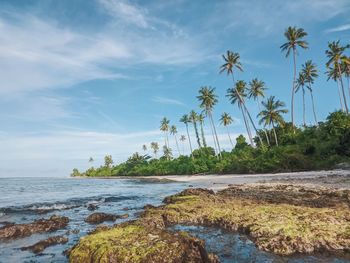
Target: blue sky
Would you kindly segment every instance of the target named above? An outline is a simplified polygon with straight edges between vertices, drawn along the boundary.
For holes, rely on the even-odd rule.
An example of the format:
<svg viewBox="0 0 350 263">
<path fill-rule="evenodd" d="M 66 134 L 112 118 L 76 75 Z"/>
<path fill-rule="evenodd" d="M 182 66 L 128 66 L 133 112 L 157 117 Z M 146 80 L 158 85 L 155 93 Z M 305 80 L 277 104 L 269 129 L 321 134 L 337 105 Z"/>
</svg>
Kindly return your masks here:
<svg viewBox="0 0 350 263">
<path fill-rule="evenodd" d="M 245 132 L 238 109 L 228 103 L 224 93 L 231 85 L 230 79 L 217 73 L 222 62 L 221 55 L 229 49 L 240 53 L 244 70 L 235 77 L 247 81 L 255 77 L 264 80 L 268 88 L 268 95 L 274 95 L 290 106 L 290 89 L 292 77 L 291 60 L 284 57 L 279 48 L 284 41 L 283 32 L 288 25 L 302 27 L 309 33 L 310 50 L 300 51 L 297 59 L 298 67 L 309 58 L 318 64 L 321 73 L 325 72 L 325 51 L 327 42 L 340 39 L 344 43 L 350 43 L 350 0 L 266 0 L 199 1 L 181 0 L 168 1 L 156 0 L 143 1 L 121 0 L 0 0 L 0 176 L 68 176 L 72 168 L 86 169 L 90 155 L 95 158 L 95 165 L 101 165 L 104 154 L 111 154 L 117 162 L 122 161 L 135 151 L 142 151 L 141 145 L 153 141 L 164 142 L 158 129 L 160 119 L 165 115 L 178 127 L 180 135 L 184 133 L 184 128 L 178 121 L 181 115 L 193 109 L 198 110 L 198 103 L 195 98 L 199 88 L 204 85 L 215 87 L 220 99 L 214 114 L 217 121 L 221 112 L 228 111 L 235 119 L 235 124 L 229 128 L 234 136 Z M 326 78 L 322 73 L 314 86 L 317 112 L 320 119 L 324 119 L 330 111 L 340 108 L 335 82 L 326 82 Z M 301 98 L 299 93 L 296 97 L 296 121 L 301 124 Z M 218 127 L 223 147 L 229 149 L 229 143 L 224 129 Z M 307 97 L 307 121 L 311 124 L 312 118 L 310 101 Z M 248 104 L 254 116 L 258 112 L 256 104 L 252 102 Z"/>
</svg>

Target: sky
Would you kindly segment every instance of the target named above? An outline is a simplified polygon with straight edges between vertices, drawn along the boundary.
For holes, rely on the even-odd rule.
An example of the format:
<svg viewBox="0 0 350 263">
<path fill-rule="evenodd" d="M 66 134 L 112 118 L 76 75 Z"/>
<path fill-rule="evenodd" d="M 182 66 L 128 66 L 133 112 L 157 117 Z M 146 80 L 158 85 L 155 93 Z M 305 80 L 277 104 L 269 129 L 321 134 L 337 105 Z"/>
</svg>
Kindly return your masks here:
<svg viewBox="0 0 350 263">
<path fill-rule="evenodd" d="M 240 53 L 244 72 L 236 72 L 236 78 L 249 82 L 254 76 L 264 81 L 268 89 L 267 96 L 274 95 L 290 107 L 292 75 L 292 61 L 281 53 L 280 47 L 285 41 L 283 33 L 288 26 L 303 27 L 308 34 L 309 50 L 299 50 L 297 61 L 298 70 L 307 59 L 311 59 L 319 66 L 320 76 L 313 87 L 318 118 L 323 121 L 329 113 L 340 108 L 336 84 L 324 76 L 326 58 L 324 54 L 328 41 L 340 40 L 343 44 L 350 43 L 350 0 L 231 0 L 209 1 L 174 0 L 170 1 L 156 0 L 141 1 L 129 0 L 0 0 L 0 177 L 31 176 L 68 176 L 74 167 L 82 170 L 90 166 L 89 157 L 94 157 L 94 166 L 102 165 L 105 154 L 111 154 L 116 163 L 126 160 L 133 152 L 143 152 L 141 145 L 156 141 L 162 145 L 164 140 L 159 128 L 161 118 L 165 116 L 178 127 L 179 135 L 186 133 L 178 118 L 193 109 L 199 112 L 199 104 L 196 97 L 201 86 L 215 86 L 219 101 L 214 110 L 214 116 L 223 148 L 229 150 L 230 146 L 226 130 L 218 124 L 221 113 L 228 112 L 234 117 L 234 124 L 229 128 L 233 137 L 245 133 L 241 113 L 235 105 L 231 105 L 225 96 L 226 90 L 232 86 L 232 80 L 224 74 L 219 74 L 219 68 L 223 61 L 221 57 L 228 49 Z M 297 94 L 295 115 L 298 125 L 302 122 L 301 94 Z M 311 102 L 307 95 L 307 123 L 312 123 Z M 249 101 L 248 106 L 254 117 L 258 114 L 257 102 Z M 209 126 L 205 126 L 207 140 L 212 143 Z M 172 137 L 171 144 L 174 154 L 178 154 Z M 191 135 L 194 143 L 194 133 L 191 128 Z M 291 120 L 288 113 L 285 120 Z"/>
</svg>

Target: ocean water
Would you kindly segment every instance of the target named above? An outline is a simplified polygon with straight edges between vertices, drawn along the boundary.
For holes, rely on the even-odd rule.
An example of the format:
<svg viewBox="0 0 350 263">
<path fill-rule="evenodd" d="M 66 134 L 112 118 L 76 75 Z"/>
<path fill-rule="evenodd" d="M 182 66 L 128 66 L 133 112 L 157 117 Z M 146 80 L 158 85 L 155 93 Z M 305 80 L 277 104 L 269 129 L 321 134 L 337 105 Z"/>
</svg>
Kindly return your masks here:
<svg viewBox="0 0 350 263">
<path fill-rule="evenodd" d="M 0 241 L 0 263 L 23 262 L 67 262 L 67 258 L 63 255 L 64 251 L 72 246 L 82 237 L 97 226 L 84 223 L 84 219 L 93 212 L 103 212 L 115 214 L 129 214 L 129 218 L 118 220 L 114 223 L 135 219 L 145 204 L 160 205 L 164 197 L 180 191 L 192 185 L 196 187 L 201 185 L 193 183 L 172 182 L 168 183 L 152 182 L 146 180 L 132 179 L 87 179 L 65 178 L 0 178 L 0 227 L 2 226 L 1 222 L 28 223 L 41 218 L 48 218 L 54 214 L 69 217 L 70 221 L 68 227 L 51 233 L 37 234 L 25 238 L 6 241 Z M 277 257 L 271 254 L 259 251 L 250 240 L 236 233 L 229 233 L 215 228 L 177 226 L 172 229 L 181 228 L 205 240 L 207 249 L 218 254 L 222 262 L 349 262 L 344 259 L 332 257 L 315 257 L 306 256 L 290 258 Z M 36 255 L 28 251 L 20 251 L 21 247 L 28 246 L 46 238 L 57 235 L 66 235 L 69 239 L 68 243 L 47 248 L 42 254 Z M 87 208 L 90 203 L 98 205 L 98 210 L 91 212 Z M 75 234 L 71 232 L 78 229 L 79 233 Z M 104 224 L 114 224 L 105 222 Z"/>
</svg>

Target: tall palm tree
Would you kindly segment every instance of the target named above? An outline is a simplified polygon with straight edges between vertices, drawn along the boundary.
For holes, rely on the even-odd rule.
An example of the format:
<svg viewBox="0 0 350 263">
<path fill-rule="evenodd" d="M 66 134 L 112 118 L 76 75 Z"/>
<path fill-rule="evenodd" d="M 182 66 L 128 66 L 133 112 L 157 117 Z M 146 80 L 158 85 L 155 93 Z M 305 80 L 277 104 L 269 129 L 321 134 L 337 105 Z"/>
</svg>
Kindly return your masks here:
<svg viewBox="0 0 350 263">
<path fill-rule="evenodd" d="M 253 80 L 249 82 L 248 97 L 248 98 L 252 98 L 257 101 L 259 112 L 261 111 L 261 106 L 260 97 L 263 98 L 265 97 L 265 89 L 266 91 L 265 83 L 261 80 L 256 79 L 258 78 L 254 78 Z M 270 145 L 269 138 L 266 129 L 263 129 L 268 145 Z"/>
<path fill-rule="evenodd" d="M 342 93 L 344 105 L 347 113 L 349 113 L 349 111 L 345 94 L 342 76 L 342 72 L 341 65 L 344 62 L 348 62 L 348 58 L 344 55 L 344 51 L 349 48 L 350 48 L 350 45 L 342 46 L 341 47 L 340 42 L 339 40 L 337 41 L 329 42 L 328 44 L 328 48 L 325 52 L 329 60 L 328 60 L 326 64 L 327 68 L 328 68 L 332 65 L 335 70 L 337 70 L 341 86 Z"/>
<path fill-rule="evenodd" d="M 177 138 L 177 127 L 174 125 L 173 124 L 170 128 L 170 134 L 172 134 L 175 138 L 175 140 L 177 148 L 179 155 L 181 154 L 180 151 Z"/>
<path fill-rule="evenodd" d="M 191 156 L 193 151 L 192 146 L 191 139 L 189 133 L 188 126 L 188 122 L 189 124 L 190 120 L 187 114 L 186 114 L 182 116 L 180 120 L 180 122 L 184 123 L 186 127 L 187 135 L 187 136 L 189 143 L 191 154 Z"/>
<path fill-rule="evenodd" d="M 226 126 L 228 136 L 229 138 L 230 144 L 231 142 L 232 147 L 234 147 L 234 145 L 231 138 L 228 127 L 230 125 L 233 123 L 233 119 L 232 118 L 228 113 L 225 112 L 221 115 L 220 122 L 225 128 Z"/>
<path fill-rule="evenodd" d="M 305 108 L 305 84 L 306 80 L 305 79 L 305 75 L 301 72 L 300 71 L 298 78 L 297 77 L 297 82 L 295 88 L 295 92 L 299 92 L 297 91 L 302 90 L 302 94 L 303 108 L 303 124 L 305 128 L 306 126 Z"/>
<path fill-rule="evenodd" d="M 206 114 L 209 118 L 212 127 L 213 133 L 215 136 L 214 141 L 214 145 L 216 141 L 216 143 L 218 148 L 218 154 L 221 158 L 221 150 L 220 145 L 217 134 L 215 125 L 213 120 L 212 113 L 213 109 L 215 105 L 218 101 L 217 96 L 214 92 L 215 92 L 215 88 L 207 87 L 201 87 L 199 91 L 199 96 L 198 94 L 197 98 L 200 102 L 200 107 L 204 110 Z"/>
<path fill-rule="evenodd" d="M 203 147 L 207 147 L 206 141 L 204 133 L 204 121 L 205 117 L 202 111 L 198 116 L 198 120 L 200 124 L 201 131 L 201 135 L 202 139 Z"/>
<path fill-rule="evenodd" d="M 339 83 L 339 74 L 337 70 L 331 67 L 329 67 L 326 73 L 328 77 L 327 80 L 328 82 L 331 79 L 335 81 L 337 84 L 339 98 L 342 111 L 345 111 L 342 99 L 341 90 Z"/>
<path fill-rule="evenodd" d="M 234 79 L 234 75 L 233 73 L 235 69 L 240 70 L 238 71 L 243 71 L 242 65 L 240 61 L 240 57 L 239 53 L 235 53 L 231 51 L 227 51 L 226 56 L 222 55 L 223 58 L 225 63 L 224 64 L 220 66 L 220 73 L 224 72 L 228 73 L 226 74 L 232 76 L 233 83 L 235 83 Z M 238 98 L 241 102 L 245 112 L 245 114 L 247 114 L 250 121 L 260 141 L 261 145 L 263 145 L 263 143 L 257 129 L 251 116 L 246 106 L 243 98 Z M 240 92 L 236 92 L 237 96 L 240 97 Z M 252 139 L 251 142 L 252 144 Z"/>
<path fill-rule="evenodd" d="M 189 114 L 189 118 L 194 127 L 196 137 L 197 141 L 198 147 L 201 148 L 201 144 L 199 135 L 198 130 L 197 123 L 198 119 L 198 115 L 193 109 Z"/>
<path fill-rule="evenodd" d="M 275 101 L 275 97 L 274 96 L 270 96 L 267 100 L 267 102 L 263 101 L 262 104 L 264 108 L 258 115 L 258 116 L 262 118 L 260 119 L 259 123 L 264 125 L 265 126 L 272 126 L 273 132 L 274 132 L 275 142 L 278 147 L 278 140 L 277 135 L 275 129 L 275 125 L 278 125 L 283 126 L 284 124 L 284 120 L 282 116 L 282 114 L 289 112 L 288 111 L 288 110 L 281 107 L 285 107 L 285 103 L 279 100 Z"/>
<path fill-rule="evenodd" d="M 160 130 L 163 132 L 164 132 L 165 136 L 165 144 L 169 149 L 169 142 L 168 138 L 169 126 L 170 121 L 165 117 L 161 120 Z"/>
<path fill-rule="evenodd" d="M 237 104 L 242 113 L 247 132 L 250 142 L 250 143 L 253 147 L 253 140 L 248 121 L 247 122 L 246 112 L 243 107 L 244 101 L 243 97 L 246 97 L 245 88 L 246 90 L 246 83 L 241 80 L 236 82 L 234 87 L 233 88 L 229 88 L 227 91 L 226 98 L 227 96 L 232 104 Z"/>
<path fill-rule="evenodd" d="M 292 27 L 288 27 L 285 32 L 284 34 L 285 38 L 286 36 L 287 42 L 283 44 L 280 48 L 282 52 L 286 51 L 286 57 L 288 57 L 292 51 L 293 55 L 294 71 L 292 86 L 291 108 L 291 118 L 293 128 L 294 126 L 294 97 L 296 81 L 296 62 L 297 48 L 300 47 L 304 49 L 308 49 L 308 44 L 303 38 L 307 36 L 307 32 L 305 32 L 303 28 Z"/>
<path fill-rule="evenodd" d="M 150 146 L 152 149 L 155 156 L 156 159 L 157 157 L 157 153 L 159 149 L 159 144 L 156 142 L 151 142 L 151 146 Z"/>
<path fill-rule="evenodd" d="M 307 83 L 307 89 L 309 90 L 311 97 L 313 112 L 315 122 L 316 126 L 318 124 L 315 107 L 314 99 L 313 94 L 313 90 L 312 86 L 314 82 L 315 78 L 319 77 L 318 76 L 318 72 L 316 64 L 313 63 L 312 60 L 309 60 L 305 62 L 305 63 L 302 67 L 302 72 L 305 78 L 305 82 Z"/>
<path fill-rule="evenodd" d="M 186 136 L 185 135 L 181 135 L 180 138 L 181 143 L 182 141 L 182 146 L 183 154 L 184 156 L 184 143 L 186 140 Z"/>
</svg>

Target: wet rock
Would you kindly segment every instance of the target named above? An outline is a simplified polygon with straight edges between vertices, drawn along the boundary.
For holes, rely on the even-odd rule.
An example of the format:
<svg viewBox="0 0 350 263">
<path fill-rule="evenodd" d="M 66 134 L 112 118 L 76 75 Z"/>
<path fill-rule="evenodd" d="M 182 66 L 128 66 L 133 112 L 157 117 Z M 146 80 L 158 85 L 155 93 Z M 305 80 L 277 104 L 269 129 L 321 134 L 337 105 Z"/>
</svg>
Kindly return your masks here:
<svg viewBox="0 0 350 263">
<path fill-rule="evenodd" d="M 94 204 L 89 204 L 88 207 L 89 212 L 90 211 L 94 211 L 98 209 L 98 205 Z"/>
<path fill-rule="evenodd" d="M 126 211 L 131 210 L 127 207 L 122 208 L 123 211 Z"/>
<path fill-rule="evenodd" d="M 154 208 L 156 207 L 150 204 L 146 204 L 143 208 L 145 210 Z"/>
<path fill-rule="evenodd" d="M 100 262 L 100 257 L 102 253 L 104 262 L 118 262 L 122 263 L 137 262 L 155 262 L 159 263 L 186 262 L 199 262 L 214 263 L 219 262 L 217 257 L 207 252 L 203 241 L 193 237 L 183 232 L 170 233 L 170 232 L 163 230 L 147 228 L 134 222 L 122 224 L 107 230 L 95 233 L 81 239 L 78 244 L 69 251 L 69 259 L 71 263 L 79 262 Z M 103 246 L 98 245 L 103 243 Z"/>
<path fill-rule="evenodd" d="M 31 246 L 21 248 L 21 250 L 29 250 L 36 254 L 38 254 L 45 250 L 47 247 L 52 246 L 59 244 L 64 244 L 68 242 L 68 238 L 63 236 L 56 236 L 52 237 L 49 237 L 48 239 L 40 241 Z"/>
<path fill-rule="evenodd" d="M 28 224 L 17 224 L 4 226 L 0 228 L 0 239 L 20 238 L 32 235 L 32 234 L 37 233 L 52 232 L 64 228 L 68 225 L 69 219 L 68 217 L 63 217 L 54 215 L 47 219 L 40 219 Z"/>
<path fill-rule="evenodd" d="M 197 196 L 201 195 L 206 196 L 214 196 L 215 194 L 216 193 L 212 190 L 203 188 L 188 188 L 190 189 L 185 189 L 185 190 L 177 194 L 167 197 L 163 200 L 163 203 L 168 204 L 173 202 L 179 198 L 177 197 L 188 196 Z"/>
<path fill-rule="evenodd" d="M 118 219 L 125 219 L 129 217 L 129 215 L 127 214 L 117 215 L 104 213 L 100 212 L 102 213 L 94 213 L 88 216 L 85 220 L 85 222 L 92 224 L 99 224 L 106 221 L 113 221 L 113 222 Z"/>
</svg>

